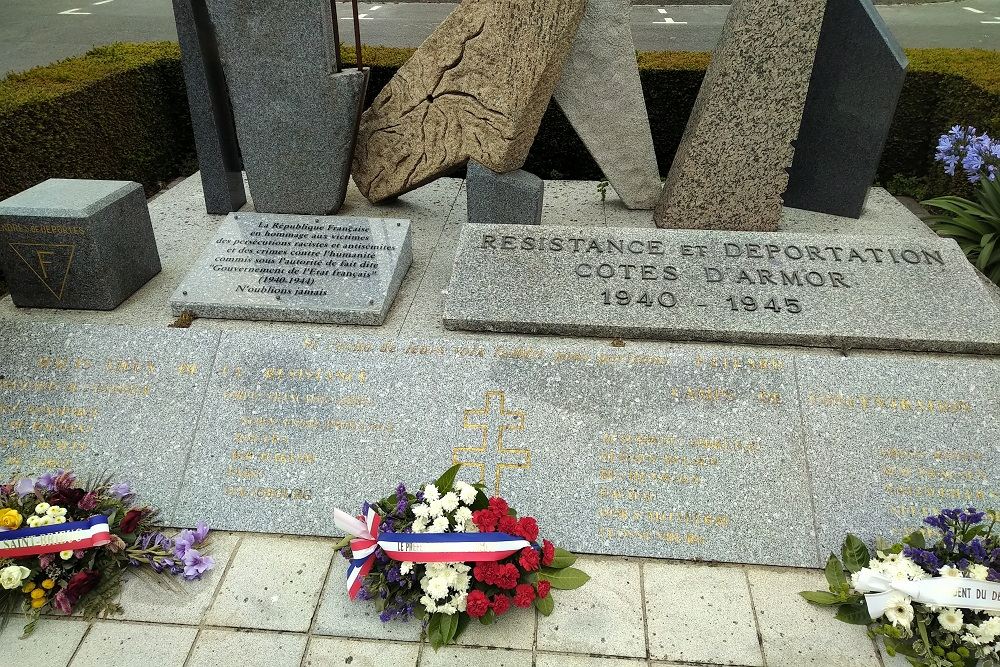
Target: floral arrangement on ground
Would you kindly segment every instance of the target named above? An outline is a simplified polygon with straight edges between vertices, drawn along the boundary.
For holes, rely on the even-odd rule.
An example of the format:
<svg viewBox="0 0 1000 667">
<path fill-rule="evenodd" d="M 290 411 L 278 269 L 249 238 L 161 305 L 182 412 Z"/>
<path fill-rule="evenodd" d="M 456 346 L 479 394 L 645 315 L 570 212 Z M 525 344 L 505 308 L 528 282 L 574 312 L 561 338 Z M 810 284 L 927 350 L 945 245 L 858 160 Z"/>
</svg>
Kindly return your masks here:
<svg viewBox="0 0 1000 667">
<path fill-rule="evenodd" d="M 878 541 L 874 558 L 862 540 L 852 534 L 847 537 L 841 552 L 842 560 L 832 553 L 825 569 L 830 591 L 807 591 L 800 594 L 814 604 L 838 607 L 836 618 L 847 623 L 867 626 L 871 638 L 881 637 L 889 654 L 903 656 L 915 667 L 997 667 L 1000 663 L 1000 533 L 997 529 L 1000 513 L 972 508 L 944 510 L 924 520 L 925 527 L 895 544 Z"/>
<path fill-rule="evenodd" d="M 136 496 L 128 483 L 114 483 L 107 478 L 82 484 L 72 472 L 59 470 L 36 477 L 16 477 L 0 486 L 0 629 L 22 608 L 27 618 L 23 636 L 31 635 L 42 613 L 52 609 L 67 614 L 79 613 L 85 618 L 122 612 L 116 599 L 129 569 L 196 580 L 213 567 L 213 559 L 203 552 L 209 528 L 200 521 L 194 530 L 182 530 L 171 538 L 155 528 L 159 510 L 136 504 Z"/>
<path fill-rule="evenodd" d="M 515 608 L 534 608 L 544 615 L 551 614 L 555 605 L 553 589 L 577 589 L 589 580 L 587 573 L 572 567 L 577 557 L 544 539 L 539 543 L 539 528 L 534 517 L 520 516 L 502 497 L 488 497 L 482 485 L 456 481 L 460 466 L 453 466 L 435 482 L 423 485 L 413 494 L 401 482 L 393 494 L 374 504 L 365 503 L 357 518 L 339 510 L 335 511 L 335 524 L 348 535 L 337 547 L 350 563 L 347 576 L 349 597 L 374 604 L 383 623 L 416 619 L 423 621 L 428 639 L 435 649 L 454 642 L 474 618 L 487 626 Z"/>
</svg>

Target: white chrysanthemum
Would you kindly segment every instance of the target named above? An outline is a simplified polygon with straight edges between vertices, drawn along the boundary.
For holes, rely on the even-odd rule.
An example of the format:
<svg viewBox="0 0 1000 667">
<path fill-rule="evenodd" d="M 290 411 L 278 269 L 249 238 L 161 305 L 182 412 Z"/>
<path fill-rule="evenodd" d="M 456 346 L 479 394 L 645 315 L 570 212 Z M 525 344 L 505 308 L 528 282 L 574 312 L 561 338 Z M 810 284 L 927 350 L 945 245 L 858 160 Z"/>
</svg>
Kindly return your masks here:
<svg viewBox="0 0 1000 667">
<path fill-rule="evenodd" d="M 449 595 L 449 585 L 445 577 L 431 577 L 427 585 L 423 589 L 430 597 L 436 600 L 440 600 Z"/>
<path fill-rule="evenodd" d="M 445 517 L 442 516 L 435 519 L 432 524 L 428 527 L 427 532 L 430 533 L 446 533 L 449 527 L 449 520 Z"/>
<path fill-rule="evenodd" d="M 894 593 L 891 598 L 885 612 L 885 616 L 888 621 L 905 629 L 909 629 L 914 617 L 914 611 L 908 596 L 898 593 Z"/>
<path fill-rule="evenodd" d="M 442 499 L 438 499 L 433 501 L 429 504 L 429 516 L 434 517 L 438 517 L 444 515 L 444 505 Z"/>
<path fill-rule="evenodd" d="M 975 635 L 971 633 L 965 633 L 961 638 L 962 642 L 972 645 L 977 646 L 981 645 L 983 642 Z M 974 627 L 973 625 L 969 627 Z"/>
<path fill-rule="evenodd" d="M 440 499 L 440 492 L 434 484 L 427 484 L 424 489 L 424 497 L 425 501 L 431 502 Z"/>
<path fill-rule="evenodd" d="M 43 502 L 37 504 L 35 508 L 35 513 L 41 515 L 45 514 L 49 510 L 51 506 L 47 502 Z"/>
<path fill-rule="evenodd" d="M 964 619 L 962 611 L 955 609 L 946 609 L 938 615 L 938 621 L 942 628 L 947 631 L 956 633 L 962 630 Z"/>
<path fill-rule="evenodd" d="M 429 514 L 429 507 L 427 504 L 420 503 L 412 505 L 411 510 L 415 517 L 420 518 L 427 517 Z"/>
<path fill-rule="evenodd" d="M 463 592 L 453 597 L 453 603 L 458 611 L 462 613 L 466 612 L 467 604 L 467 600 L 468 592 Z"/>
<path fill-rule="evenodd" d="M 442 505 L 445 511 L 452 512 L 458 508 L 459 504 L 459 497 L 453 492 L 450 491 L 441 498 Z"/>
<path fill-rule="evenodd" d="M 401 575 L 406 575 L 410 574 L 413 570 L 413 563 L 409 561 L 405 561 L 400 564 L 400 571 Z"/>
<path fill-rule="evenodd" d="M 478 494 L 477 490 L 471 485 L 462 481 L 456 483 L 455 487 L 462 503 L 466 505 L 472 505 L 475 501 Z"/>
<path fill-rule="evenodd" d="M 437 611 L 437 606 L 434 600 L 433 600 L 427 595 L 421 596 L 420 602 L 425 608 L 429 613 L 433 613 Z"/>
<path fill-rule="evenodd" d="M 975 580 L 984 581 L 988 579 L 989 574 L 989 570 L 986 566 L 979 564 L 972 564 L 967 569 L 967 573 L 968 577 Z"/>
<path fill-rule="evenodd" d="M 457 523 L 462 524 L 471 521 L 472 515 L 472 510 L 467 507 L 460 507 L 455 511 L 454 516 Z"/>
<path fill-rule="evenodd" d="M 457 610 L 455 606 L 449 602 L 442 605 L 438 607 L 437 612 L 447 615 L 451 615 L 456 614 Z"/>
<path fill-rule="evenodd" d="M 992 617 L 977 626 L 976 633 L 983 641 L 985 643 L 994 641 L 1000 634 L 1000 618 Z"/>
<path fill-rule="evenodd" d="M 417 533 L 421 533 L 428 532 L 427 529 L 428 523 L 426 519 L 427 518 L 419 517 L 414 520 L 412 527 L 412 532 Z"/>
<path fill-rule="evenodd" d="M 452 584 L 452 588 L 459 591 L 467 591 L 471 582 L 469 575 L 464 573 L 457 573 Z"/>
<path fill-rule="evenodd" d="M 480 532 L 478 527 L 473 521 L 469 520 L 464 524 L 462 532 L 469 533 L 476 533 Z"/>
<path fill-rule="evenodd" d="M 949 565 L 944 565 L 946 566 L 941 567 L 938 574 L 942 577 L 965 578 L 961 570 L 953 566 Z"/>
<path fill-rule="evenodd" d="M 67 510 L 64 508 L 56 505 L 52 505 L 47 509 L 46 513 L 48 516 L 55 517 L 65 516 L 67 514 Z"/>
</svg>

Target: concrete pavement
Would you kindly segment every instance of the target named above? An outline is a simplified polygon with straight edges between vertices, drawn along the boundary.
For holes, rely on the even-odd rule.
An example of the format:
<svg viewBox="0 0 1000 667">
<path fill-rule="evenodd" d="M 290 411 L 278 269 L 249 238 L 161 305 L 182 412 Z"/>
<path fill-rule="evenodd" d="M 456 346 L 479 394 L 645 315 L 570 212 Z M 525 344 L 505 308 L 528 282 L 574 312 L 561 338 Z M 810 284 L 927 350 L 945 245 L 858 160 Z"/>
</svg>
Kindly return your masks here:
<svg viewBox="0 0 1000 667">
<path fill-rule="evenodd" d="M 176 40 L 170 0 L 0 0 L 0 72 L 18 71 L 81 53 L 95 45 L 117 41 Z M 887 5 L 878 8 L 904 47 L 971 47 L 1000 49 L 1000 0 L 967 0 L 921 5 Z M 711 50 L 719 37 L 728 7 L 719 5 L 637 5 L 632 8 L 633 31 L 638 50 Z M 361 4 L 364 43 L 392 46 L 417 46 L 453 8 L 453 3 L 407 3 Z M 349 11 L 346 4 L 339 4 L 341 24 L 349 24 Z"/>
</svg>

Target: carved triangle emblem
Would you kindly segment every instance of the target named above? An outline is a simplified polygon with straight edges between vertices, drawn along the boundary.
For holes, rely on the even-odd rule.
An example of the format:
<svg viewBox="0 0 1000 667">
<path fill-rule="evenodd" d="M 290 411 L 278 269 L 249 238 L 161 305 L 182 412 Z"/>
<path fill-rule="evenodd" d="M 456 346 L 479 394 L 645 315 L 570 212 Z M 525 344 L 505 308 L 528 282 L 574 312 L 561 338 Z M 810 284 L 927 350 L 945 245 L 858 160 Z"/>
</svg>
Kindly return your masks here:
<svg viewBox="0 0 1000 667">
<path fill-rule="evenodd" d="M 51 293 L 55 296 L 57 300 L 61 300 L 75 253 L 75 244 L 9 243 L 10 247 L 14 252 Z"/>
</svg>

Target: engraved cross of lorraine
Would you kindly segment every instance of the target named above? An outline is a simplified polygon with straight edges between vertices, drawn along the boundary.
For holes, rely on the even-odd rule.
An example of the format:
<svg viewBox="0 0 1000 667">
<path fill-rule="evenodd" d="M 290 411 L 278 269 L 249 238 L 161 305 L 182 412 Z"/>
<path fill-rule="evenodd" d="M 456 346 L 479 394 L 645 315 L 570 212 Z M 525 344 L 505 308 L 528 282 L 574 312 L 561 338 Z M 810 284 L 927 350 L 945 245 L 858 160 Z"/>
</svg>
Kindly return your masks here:
<svg viewBox="0 0 1000 667">
<path fill-rule="evenodd" d="M 504 442 L 505 434 L 509 431 L 525 431 L 525 415 L 523 411 L 507 410 L 505 392 L 498 390 L 486 391 L 483 408 L 475 409 L 464 409 L 463 414 L 463 430 L 479 430 L 481 434 L 481 444 L 477 447 L 454 447 L 452 457 L 453 464 L 459 464 L 463 467 L 471 467 L 479 470 L 480 482 L 486 484 L 487 469 L 493 474 L 494 494 L 499 495 L 503 470 L 526 469 L 531 467 L 531 453 L 529 449 L 517 449 L 507 448 Z M 476 453 L 480 456 L 469 456 Z M 479 460 L 466 460 L 472 458 Z"/>
</svg>

